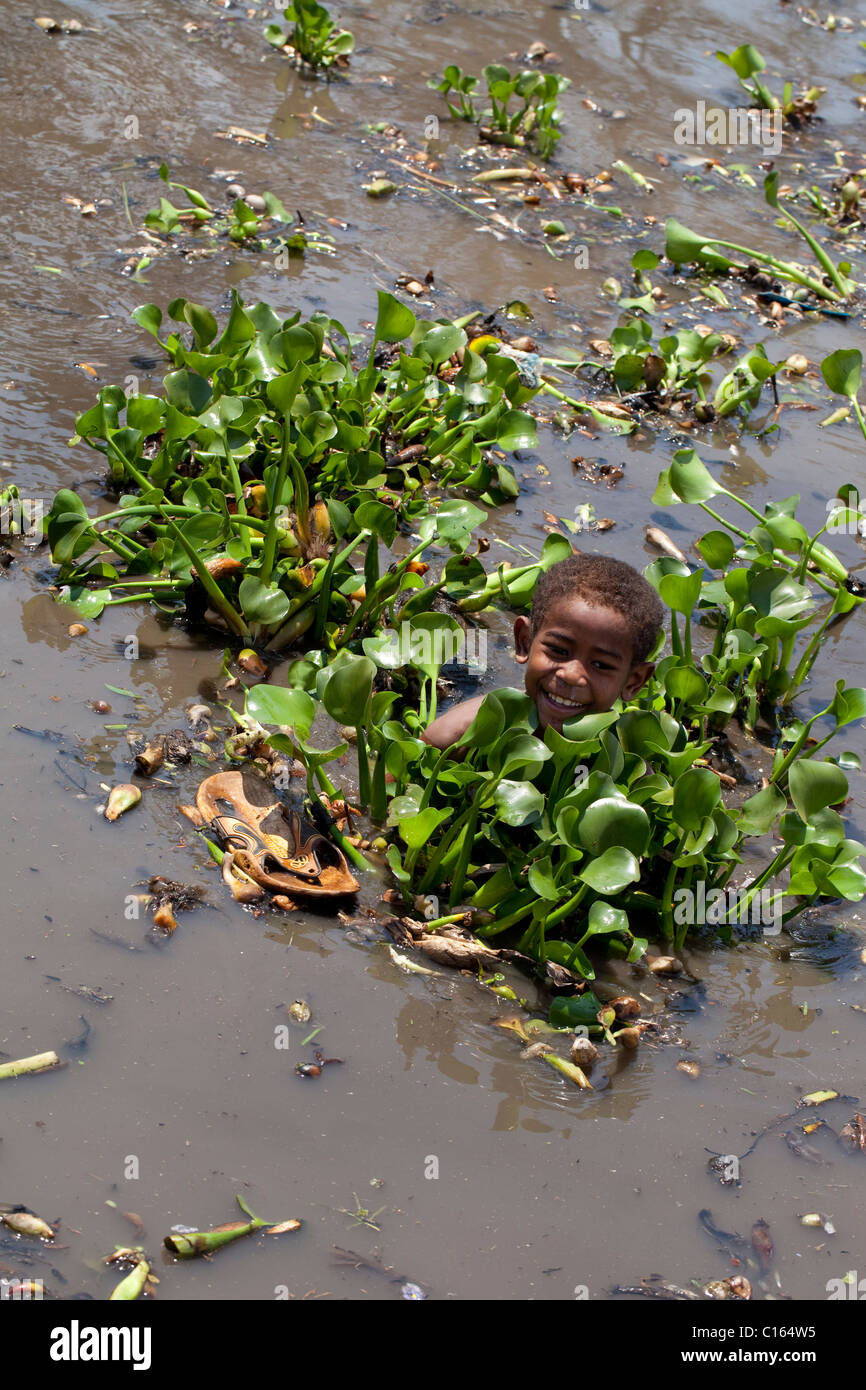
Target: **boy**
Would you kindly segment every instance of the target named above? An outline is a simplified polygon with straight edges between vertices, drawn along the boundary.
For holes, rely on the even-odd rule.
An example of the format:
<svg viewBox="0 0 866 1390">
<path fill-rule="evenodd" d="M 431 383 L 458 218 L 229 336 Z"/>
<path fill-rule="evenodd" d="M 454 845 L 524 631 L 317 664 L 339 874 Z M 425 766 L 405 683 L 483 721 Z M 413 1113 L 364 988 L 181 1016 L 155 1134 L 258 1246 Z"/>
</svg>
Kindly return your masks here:
<svg viewBox="0 0 866 1390">
<path fill-rule="evenodd" d="M 560 731 L 564 723 L 587 714 L 608 711 L 617 699 L 630 700 L 648 680 L 655 666 L 646 659 L 656 643 L 666 610 L 650 584 L 627 563 L 600 555 L 572 554 L 540 575 L 536 588 L 530 617 L 519 616 L 514 624 L 515 659 L 525 667 L 525 691 L 534 701 L 539 717 L 539 732 L 550 726 Z M 482 704 L 483 696 L 463 701 L 432 722 L 421 736 L 427 743 L 444 750 L 464 734 Z"/>
</svg>

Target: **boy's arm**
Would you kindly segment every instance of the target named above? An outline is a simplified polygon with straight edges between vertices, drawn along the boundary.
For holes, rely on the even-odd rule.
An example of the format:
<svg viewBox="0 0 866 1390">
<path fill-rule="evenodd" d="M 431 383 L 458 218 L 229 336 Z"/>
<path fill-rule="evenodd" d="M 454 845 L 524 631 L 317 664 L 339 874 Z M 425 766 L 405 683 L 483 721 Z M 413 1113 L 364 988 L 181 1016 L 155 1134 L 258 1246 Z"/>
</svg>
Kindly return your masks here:
<svg viewBox="0 0 866 1390">
<path fill-rule="evenodd" d="M 432 722 L 421 735 L 422 740 L 441 750 L 447 749 L 460 739 L 474 719 L 485 696 L 479 696 L 460 703 Z"/>
</svg>

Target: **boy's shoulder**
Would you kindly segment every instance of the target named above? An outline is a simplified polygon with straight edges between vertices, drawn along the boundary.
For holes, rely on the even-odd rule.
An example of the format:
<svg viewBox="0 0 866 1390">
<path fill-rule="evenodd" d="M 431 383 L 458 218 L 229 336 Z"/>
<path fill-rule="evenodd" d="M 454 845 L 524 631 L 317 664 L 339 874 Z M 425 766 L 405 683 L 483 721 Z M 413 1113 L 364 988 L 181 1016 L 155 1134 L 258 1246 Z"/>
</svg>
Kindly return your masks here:
<svg viewBox="0 0 866 1390">
<path fill-rule="evenodd" d="M 423 740 L 432 746 L 443 750 L 453 745 L 463 736 L 475 717 L 485 697 L 481 695 L 461 702 L 433 721 L 421 735 Z"/>
</svg>

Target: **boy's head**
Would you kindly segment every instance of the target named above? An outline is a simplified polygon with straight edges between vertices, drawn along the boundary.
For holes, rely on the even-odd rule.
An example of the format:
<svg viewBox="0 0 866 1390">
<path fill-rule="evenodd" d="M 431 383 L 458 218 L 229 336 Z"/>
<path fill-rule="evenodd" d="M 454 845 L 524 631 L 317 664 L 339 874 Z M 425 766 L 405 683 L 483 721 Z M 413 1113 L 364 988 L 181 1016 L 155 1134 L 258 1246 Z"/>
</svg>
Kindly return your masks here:
<svg viewBox="0 0 866 1390">
<path fill-rule="evenodd" d="M 608 711 L 617 698 L 631 699 L 645 683 L 655 668 L 647 659 L 663 626 L 664 608 L 653 588 L 637 571 L 622 561 L 598 555 L 573 554 L 553 566 L 538 579 L 530 616 L 517 618 L 514 629 L 517 661 L 526 666 L 525 689 L 537 706 L 541 727 L 561 728 L 564 723 L 585 714 Z"/>
</svg>

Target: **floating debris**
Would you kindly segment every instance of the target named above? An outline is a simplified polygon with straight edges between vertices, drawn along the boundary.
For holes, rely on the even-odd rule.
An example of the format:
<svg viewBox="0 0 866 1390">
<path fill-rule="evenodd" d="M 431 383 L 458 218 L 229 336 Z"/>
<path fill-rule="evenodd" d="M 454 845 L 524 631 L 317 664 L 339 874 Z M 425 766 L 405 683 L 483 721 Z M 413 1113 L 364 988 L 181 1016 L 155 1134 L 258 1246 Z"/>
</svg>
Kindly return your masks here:
<svg viewBox="0 0 866 1390">
<path fill-rule="evenodd" d="M 165 1247 L 180 1259 L 187 1259 L 210 1254 L 230 1243 L 257 1230 L 272 1226 L 269 1222 L 255 1216 L 247 1206 L 240 1195 L 235 1198 L 242 1211 L 251 1219 L 247 1222 L 233 1222 L 207 1231 L 189 1230 L 179 1231 L 177 1227 L 164 1240 Z M 278 1224 L 284 1230 L 298 1230 L 302 1222 L 286 1221 Z"/>
<path fill-rule="evenodd" d="M 112 789 L 104 813 L 105 818 L 110 821 L 116 821 L 122 814 L 138 805 L 142 796 L 140 789 L 132 784 L 119 784 Z"/>
<path fill-rule="evenodd" d="M 19 1235 L 37 1238 L 47 1241 L 55 1241 L 55 1231 L 51 1226 L 36 1214 L 23 1209 L 6 1212 L 0 1212 L 0 1221 L 9 1229 Z"/>
<path fill-rule="evenodd" d="M 61 1065 L 58 1055 L 53 1050 L 14 1061 L 0 1064 L 0 1080 L 25 1075 L 38 1073 L 55 1068 Z"/>
</svg>

